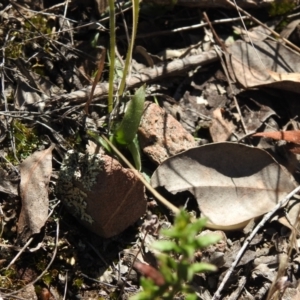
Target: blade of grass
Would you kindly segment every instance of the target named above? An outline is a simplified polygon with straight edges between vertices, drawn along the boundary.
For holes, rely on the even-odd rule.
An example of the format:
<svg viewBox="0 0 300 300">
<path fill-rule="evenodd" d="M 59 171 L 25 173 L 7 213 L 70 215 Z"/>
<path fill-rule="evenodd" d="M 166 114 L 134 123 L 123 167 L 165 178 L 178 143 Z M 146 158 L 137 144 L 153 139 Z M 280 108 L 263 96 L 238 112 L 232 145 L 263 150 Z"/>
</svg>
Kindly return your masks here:
<svg viewBox="0 0 300 300">
<path fill-rule="evenodd" d="M 115 29 L 115 9 L 114 0 L 109 0 L 109 17 L 110 37 L 110 47 L 109 54 L 110 58 L 109 75 L 109 81 L 108 102 L 108 112 L 109 114 L 112 110 L 113 106 L 113 95 L 114 87 L 113 82 L 114 78 L 115 60 L 115 48 L 116 44 Z"/>
<path fill-rule="evenodd" d="M 118 157 L 122 159 L 125 164 L 131 169 L 142 182 L 145 186 L 156 198 L 158 200 L 175 214 L 179 214 L 180 210 L 166 199 L 155 190 L 146 180 L 143 176 L 143 175 L 138 172 L 133 166 L 122 154 L 105 136 L 101 135 L 102 139 L 104 139 L 110 147 L 117 155 Z"/>
<path fill-rule="evenodd" d="M 91 91 L 89 98 L 85 105 L 85 107 L 84 109 L 86 114 L 88 115 L 88 109 L 90 104 L 92 100 L 95 89 L 96 86 L 99 81 L 103 71 L 105 59 L 106 54 L 106 50 L 107 49 L 103 48 L 101 57 L 99 62 L 98 67 L 97 73 L 94 80 Z"/>
<path fill-rule="evenodd" d="M 133 17 L 132 34 L 129 45 L 124 68 L 123 75 L 120 86 L 118 94 L 120 97 L 123 93 L 125 88 L 126 79 L 126 76 L 128 72 L 129 67 L 131 63 L 133 49 L 137 31 L 138 20 L 139 12 L 139 0 L 132 0 L 133 4 L 133 11 L 132 9 Z"/>
<path fill-rule="evenodd" d="M 93 139 L 97 144 L 101 144 L 103 143 L 99 140 L 105 141 L 120 159 L 122 159 L 125 164 L 132 170 L 145 186 L 152 194 L 156 199 L 169 209 L 175 214 L 177 214 L 181 211 L 161 195 L 153 188 L 143 176 L 141 173 L 136 170 L 133 166 L 122 154 L 104 135 L 98 136 L 98 138 L 96 138 L 96 134 L 89 134 L 92 132 L 87 132 Z"/>
</svg>

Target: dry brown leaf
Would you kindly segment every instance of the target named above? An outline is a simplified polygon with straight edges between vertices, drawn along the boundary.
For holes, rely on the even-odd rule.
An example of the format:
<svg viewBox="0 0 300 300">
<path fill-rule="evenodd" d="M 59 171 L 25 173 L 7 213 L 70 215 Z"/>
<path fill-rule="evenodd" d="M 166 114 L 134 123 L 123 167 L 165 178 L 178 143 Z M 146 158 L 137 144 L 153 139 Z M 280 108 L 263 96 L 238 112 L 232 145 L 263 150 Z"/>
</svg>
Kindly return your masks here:
<svg viewBox="0 0 300 300">
<path fill-rule="evenodd" d="M 266 132 L 262 132 L 253 134 L 252 136 L 258 137 L 262 137 L 271 138 L 277 140 L 284 140 L 288 142 L 297 143 L 295 144 L 300 144 L 300 130 L 293 130 L 289 131 L 282 131 Z"/>
<path fill-rule="evenodd" d="M 295 154 L 300 154 L 300 145 L 298 144 L 290 143 L 286 145 L 286 148 L 291 152 Z"/>
<path fill-rule="evenodd" d="M 263 26 L 259 25 L 260 26 L 256 26 L 248 30 L 244 30 L 244 29 L 239 27 L 233 26 L 234 32 L 239 35 L 240 35 L 243 40 L 247 42 L 253 42 L 262 41 L 269 37 L 270 35 L 270 34 L 269 30 L 265 29 Z"/>
<path fill-rule="evenodd" d="M 288 48 L 278 42 L 271 41 L 254 42 L 253 45 L 240 41 L 233 44 L 228 48 L 230 54 L 227 58 L 227 64 L 231 78 L 237 81 L 245 88 L 250 88 L 264 86 L 291 91 L 299 93 L 299 75 L 296 73 L 300 73 L 300 65 L 299 61 L 300 56 Z"/>
<path fill-rule="evenodd" d="M 295 199 L 291 199 L 288 204 L 286 208 L 285 207 L 286 212 L 284 215 L 279 217 L 277 216 L 274 217 L 273 220 L 279 220 L 277 221 L 293 231 L 295 228 L 294 226 L 299 218 L 300 206 L 299 200 Z"/>
<path fill-rule="evenodd" d="M 267 70 L 267 71 L 275 81 L 285 81 L 300 82 L 300 73 L 280 73 L 274 72 L 270 70 Z"/>
<path fill-rule="evenodd" d="M 262 132 L 253 134 L 253 136 L 258 137 L 262 137 L 271 138 L 277 140 L 284 140 L 288 142 L 290 142 L 286 145 L 286 149 L 295 154 L 300 154 L 300 130 L 293 130 L 289 131 L 284 131 L 266 132 Z"/>
<path fill-rule="evenodd" d="M 226 141 L 230 137 L 232 133 L 235 128 L 234 124 L 230 121 L 223 118 L 222 113 L 220 108 L 217 108 L 212 114 L 213 118 L 211 126 L 209 128 L 210 133 L 213 141 L 216 142 L 222 142 Z"/>
<path fill-rule="evenodd" d="M 18 184 L 9 179 L 9 177 L 6 171 L 1 168 L 0 169 L 0 192 L 8 194 L 17 196 L 18 194 Z"/>
<path fill-rule="evenodd" d="M 165 284 L 165 280 L 163 276 L 158 270 L 151 266 L 144 263 L 143 263 L 136 261 L 133 266 L 134 270 L 138 271 L 141 274 L 147 278 L 148 278 L 152 279 L 155 285 L 160 286 L 164 285 Z"/>
<path fill-rule="evenodd" d="M 21 177 L 20 188 L 20 194 L 22 201 L 22 207 L 18 222 L 18 237 L 20 242 L 24 243 L 34 234 L 38 234 L 43 226 L 44 226 L 47 219 L 49 202 L 48 197 L 48 186 L 52 170 L 52 151 L 54 148 L 54 144 L 47 149 L 42 151 L 37 151 L 23 161 L 20 166 L 20 173 Z"/>
<path fill-rule="evenodd" d="M 293 32 L 298 26 L 300 22 L 300 20 L 298 19 L 292 21 L 287 25 L 286 25 L 284 29 L 280 32 L 280 36 L 284 38 L 288 39 Z"/>
<path fill-rule="evenodd" d="M 244 227 L 249 220 L 262 215 L 268 212 L 286 195 L 295 188 L 295 184 L 290 175 L 286 173 L 276 161 L 265 151 L 260 149 L 238 144 L 228 142 L 211 144 L 191 149 L 172 157 L 161 164 L 151 178 L 151 183 L 154 188 L 161 186 L 166 188 L 170 192 L 174 194 L 185 191 L 188 191 L 193 194 L 197 201 L 201 212 L 210 220 L 208 227 L 220 229 L 239 229 Z"/>
</svg>

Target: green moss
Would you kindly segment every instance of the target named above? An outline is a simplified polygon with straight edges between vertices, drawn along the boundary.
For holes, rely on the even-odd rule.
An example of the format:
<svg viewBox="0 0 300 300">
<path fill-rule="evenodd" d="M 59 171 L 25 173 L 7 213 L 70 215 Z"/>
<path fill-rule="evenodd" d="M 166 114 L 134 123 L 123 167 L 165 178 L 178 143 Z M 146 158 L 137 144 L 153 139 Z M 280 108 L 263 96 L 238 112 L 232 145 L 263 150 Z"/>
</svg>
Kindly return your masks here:
<svg viewBox="0 0 300 300">
<path fill-rule="evenodd" d="M 48 286 L 51 284 L 53 278 L 52 277 L 50 273 L 49 272 L 45 272 L 47 273 L 42 277 L 43 282 Z"/>
<path fill-rule="evenodd" d="M 44 271 L 47 266 L 47 262 L 43 256 L 39 256 L 35 262 L 35 265 L 37 270 L 42 272 L 43 271 Z"/>
<path fill-rule="evenodd" d="M 48 269 L 48 273 L 47 271 L 42 278 L 42 281 L 48 286 L 50 286 L 53 282 L 54 281 L 57 279 L 59 272 L 58 270 L 54 269 L 50 269 L 49 271 Z"/>
<path fill-rule="evenodd" d="M 72 285 L 78 289 L 80 289 L 82 286 L 84 282 L 82 278 L 77 278 L 73 280 L 73 284 Z"/>
<path fill-rule="evenodd" d="M 51 33 L 51 29 L 48 25 L 48 21 L 46 17 L 42 15 L 36 15 L 29 19 L 30 22 L 26 21 L 25 23 L 25 27 L 28 31 L 29 32 L 36 32 L 37 30 L 42 33 L 45 34 L 49 34 Z"/>
<path fill-rule="evenodd" d="M 37 43 L 46 50 L 47 50 L 49 46 L 49 42 L 42 37 L 40 37 L 40 33 L 47 35 L 51 34 L 51 28 L 48 21 L 44 16 L 40 15 L 35 15 L 27 21 L 25 21 L 23 30 L 16 31 L 12 31 L 6 45 L 5 49 L 5 53 L 6 57 L 14 59 L 26 56 L 25 55 L 24 48 L 32 43 L 32 38 L 35 43 Z M 47 37 L 51 40 L 51 35 Z"/>
<path fill-rule="evenodd" d="M 24 44 L 20 38 L 20 33 L 18 32 L 13 32 L 11 35 L 11 37 L 7 43 L 6 42 L 5 52 L 5 56 L 9 58 L 15 59 L 20 57 L 22 56 Z"/>
<path fill-rule="evenodd" d="M 37 150 L 39 143 L 40 145 L 40 140 L 37 134 L 37 132 L 35 128 L 30 128 L 20 122 L 20 121 L 16 120 L 12 122 L 12 130 L 11 132 L 14 137 L 15 141 L 15 146 L 16 154 L 17 158 L 21 161 L 28 157 L 30 155 L 36 150 Z M 13 151 L 9 151 L 9 152 L 6 158 L 12 163 L 17 163 Z"/>
<path fill-rule="evenodd" d="M 0 286 L 2 289 L 6 289 L 8 290 L 12 289 L 16 289 L 20 288 L 24 286 L 24 282 L 23 282 L 16 277 L 18 277 L 16 271 L 12 268 L 8 268 L 10 269 L 4 269 L 0 270 Z"/>
<path fill-rule="evenodd" d="M 292 11 L 295 6 L 296 6 L 295 1 L 287 0 L 279 0 L 272 2 L 269 11 L 270 16 L 274 16 L 283 15 Z"/>
</svg>

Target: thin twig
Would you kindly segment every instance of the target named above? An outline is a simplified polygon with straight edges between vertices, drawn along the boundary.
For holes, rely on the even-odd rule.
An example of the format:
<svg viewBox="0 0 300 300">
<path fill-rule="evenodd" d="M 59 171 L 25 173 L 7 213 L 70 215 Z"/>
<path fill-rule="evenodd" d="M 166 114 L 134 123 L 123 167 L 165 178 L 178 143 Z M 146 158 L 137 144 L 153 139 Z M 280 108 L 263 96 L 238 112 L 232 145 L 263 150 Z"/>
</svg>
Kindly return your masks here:
<svg viewBox="0 0 300 300">
<path fill-rule="evenodd" d="M 279 34 L 273 30 L 257 19 L 237 5 L 231 1 L 230 0 L 226 0 L 227 3 L 236 8 L 236 9 L 244 14 L 261 26 L 266 29 L 270 32 L 277 38 L 285 42 L 286 44 L 299 53 L 300 53 L 300 48 L 299 48 L 294 44 L 286 39 L 280 36 L 280 34 Z"/>
<path fill-rule="evenodd" d="M 242 127 L 246 135 L 247 135 L 248 131 L 243 118 L 237 99 L 234 94 L 234 91 L 231 84 L 231 80 L 225 63 L 217 46 L 214 47 L 214 48 L 220 59 L 221 64 L 224 72 L 226 76 L 229 87 L 230 88 L 233 100 L 234 100 L 235 106 L 239 115 Z M 205 19 L 209 26 L 217 42 L 221 48 L 224 52 L 227 52 L 226 48 L 224 44 L 220 39 L 213 27 L 206 13 L 204 12 L 203 14 Z"/>
<path fill-rule="evenodd" d="M 220 57 L 220 61 L 227 79 L 232 96 L 233 99 L 240 119 L 241 124 L 245 134 L 246 136 L 248 133 L 248 131 L 241 112 L 240 107 L 239 105 L 233 89 L 228 71 L 225 65 L 225 63 L 222 56 L 220 55 L 219 50 L 216 45 L 215 48 L 215 49 L 218 54 Z"/>
<path fill-rule="evenodd" d="M 158 200 L 175 214 L 179 214 L 180 210 L 166 199 L 155 190 L 148 182 L 143 176 L 143 175 L 139 173 L 127 159 L 122 154 L 106 137 L 102 135 L 101 137 L 108 143 L 111 148 L 123 161 L 135 174 L 145 186 L 153 195 Z"/>
<path fill-rule="evenodd" d="M 6 95 L 5 90 L 5 75 L 4 71 L 5 63 L 5 56 L 6 58 L 5 52 L 5 48 L 3 48 L 2 51 L 3 59 L 2 57 L 1 71 L 2 75 L 1 78 L 2 96 L 4 100 L 5 113 L 6 112 L 8 112 L 8 104 Z M 15 136 L 12 134 L 11 123 L 10 121 L 9 123 L 7 116 L 4 117 L 6 128 L 9 134 L 9 138 L 14 156 L 15 160 L 18 162 L 19 162 L 18 158 L 16 154 L 15 140 Z M 8 40 L 10 29 L 5 38 L 5 42 L 4 44 L 5 46 L 8 41 Z"/>
<path fill-rule="evenodd" d="M 134 256 L 132 261 L 131 264 L 131 265 L 128 270 L 127 274 L 125 278 L 125 283 L 127 283 L 128 279 L 133 268 L 134 263 L 136 262 L 137 258 L 140 253 L 145 242 L 146 236 L 147 238 L 148 231 L 147 231 L 142 240 L 141 246 L 140 246 L 138 250 Z M 124 289 L 124 285 L 123 285 L 121 290 L 120 292 L 117 300 L 120 300 L 122 296 Z"/>
<path fill-rule="evenodd" d="M 298 186 L 290 193 L 280 201 L 278 203 L 270 212 L 265 215 L 258 225 L 254 228 L 252 232 L 249 236 L 245 241 L 243 245 L 239 251 L 236 257 L 236 258 L 227 272 L 218 288 L 213 297 L 212 300 L 216 300 L 220 299 L 221 295 L 221 293 L 225 285 L 242 256 L 244 252 L 250 243 L 251 241 L 257 233 L 266 223 L 273 215 L 276 211 L 286 204 L 290 199 L 293 196 L 299 191 L 300 191 L 300 186 Z"/>
<path fill-rule="evenodd" d="M 30 238 L 27 242 L 21 249 L 17 254 L 8 265 L 5 269 L 6 269 L 6 270 L 10 268 L 10 266 L 14 264 L 15 262 L 21 255 L 25 250 L 31 243 L 33 240 L 33 238 Z"/>
<path fill-rule="evenodd" d="M 127 85 L 128 89 L 141 86 L 142 84 L 152 82 L 168 76 L 174 76 L 181 72 L 187 72 L 190 70 L 200 66 L 204 66 L 219 60 L 219 58 L 215 50 L 211 50 L 197 55 L 192 55 L 188 57 L 181 59 L 175 59 L 174 61 L 163 64 L 158 66 L 156 65 L 152 68 L 146 68 L 141 71 L 143 72 L 132 74 L 131 79 L 127 78 Z M 79 103 L 86 102 L 90 94 L 91 86 L 82 89 L 68 94 L 53 96 L 51 99 L 46 105 L 50 105 L 60 101 L 68 102 L 72 102 L 73 105 Z M 107 99 L 109 83 L 103 82 L 96 86 L 93 98 L 103 98 Z M 117 86 L 115 85 L 113 86 L 115 92 L 117 90 Z"/>
<path fill-rule="evenodd" d="M 63 28 L 66 23 L 68 27 L 72 29 L 70 25 L 70 23 L 67 19 L 66 17 L 68 8 L 69 0 L 67 0 L 65 3 L 65 5 L 63 17 L 61 26 L 60 26 L 58 35 L 58 37 L 61 32 L 61 28 Z M 69 34 L 71 42 L 71 45 L 74 46 L 73 31 L 70 31 Z"/>
<path fill-rule="evenodd" d="M 148 231 L 146 231 L 146 233 L 143 238 L 141 244 L 141 245 L 138 250 L 134 256 L 133 260 L 129 269 L 126 276 L 125 281 L 126 283 L 128 279 L 133 268 L 133 266 L 136 261 L 139 254 L 140 253 L 143 246 L 148 233 Z M 121 292 L 120 292 L 118 297 L 117 300 L 119 300 L 122 296 L 124 290 L 124 286 L 123 284 L 122 288 Z"/>
<path fill-rule="evenodd" d="M 189 26 L 183 27 L 178 28 L 170 30 L 164 30 L 156 32 L 157 31 L 144 34 L 138 34 L 136 37 L 136 39 L 149 37 L 163 35 L 169 35 L 173 33 L 183 32 L 184 31 L 202 28 L 203 27 L 205 27 L 209 24 L 207 23 L 200 23 L 202 24 L 197 24 Z M 211 24 L 219 24 L 230 23 L 235 22 L 240 20 L 240 17 L 235 17 L 237 18 L 231 18 L 216 20 L 211 22 Z M 249 17 L 245 16 L 241 18 L 244 19 L 249 19 Z M 119 37 L 122 38 L 122 36 Z"/>
<path fill-rule="evenodd" d="M 242 18 L 241 12 L 240 12 L 237 8 L 238 15 L 239 13 L 240 20 L 246 32 L 248 38 L 258 58 L 262 66 L 265 68 L 265 66 L 255 46 L 254 45 L 254 44 L 251 37 L 250 36 L 245 23 L 244 22 Z M 236 9 L 237 7 L 237 5 L 235 0 L 233 0 L 236 6 Z"/>
<path fill-rule="evenodd" d="M 65 300 L 67 295 L 68 281 L 68 271 L 66 271 L 65 282 L 64 293 L 63 300 Z"/>
<path fill-rule="evenodd" d="M 56 223 L 56 231 L 55 246 L 51 259 L 49 263 L 46 267 L 44 271 L 34 280 L 23 287 L 22 288 L 10 293 L 2 295 L 5 296 L 10 296 L 20 292 L 21 291 L 25 290 L 29 285 L 33 285 L 41 279 L 47 272 L 51 266 L 56 256 L 57 252 L 59 235 L 59 221 L 57 218 Z"/>
<path fill-rule="evenodd" d="M 81 276 L 95 282 L 100 284 L 103 285 L 113 288 L 117 287 L 116 286 L 108 283 L 102 282 L 96 279 L 90 277 L 83 273 L 80 273 L 80 277 Z"/>
<path fill-rule="evenodd" d="M 145 241 L 148 234 L 148 232 L 147 230 L 141 242 L 141 244 L 133 259 L 132 263 L 127 274 L 126 279 L 126 281 L 129 277 L 135 263 L 137 259 L 137 258 L 141 251 L 143 246 L 144 246 Z"/>
<path fill-rule="evenodd" d="M 66 63 L 68 61 L 61 51 L 58 49 L 51 39 L 49 39 L 33 24 L 30 19 L 29 19 L 21 12 L 19 8 L 16 4 L 15 2 L 11 1 L 10 2 L 18 13 L 19 13 L 19 15 L 23 17 L 36 31 L 36 32 L 48 42 L 51 44 L 51 45 L 63 59 Z"/>
<path fill-rule="evenodd" d="M 91 243 L 87 242 L 87 243 L 91 248 L 98 256 L 102 262 L 103 262 L 106 267 L 110 266 L 109 265 L 104 258 L 99 252 Z"/>
</svg>

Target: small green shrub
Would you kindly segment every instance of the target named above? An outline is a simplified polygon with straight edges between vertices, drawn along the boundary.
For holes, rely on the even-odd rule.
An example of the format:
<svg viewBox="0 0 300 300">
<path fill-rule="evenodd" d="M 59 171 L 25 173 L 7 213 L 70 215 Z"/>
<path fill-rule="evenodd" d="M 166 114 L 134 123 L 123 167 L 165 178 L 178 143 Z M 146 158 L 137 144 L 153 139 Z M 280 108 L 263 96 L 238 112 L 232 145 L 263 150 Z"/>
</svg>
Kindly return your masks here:
<svg viewBox="0 0 300 300">
<path fill-rule="evenodd" d="M 159 271 L 164 279 L 164 283 L 160 285 L 155 284 L 152 278 L 141 278 L 141 285 L 144 290 L 130 299 L 133 300 L 150 300 L 161 299 L 172 300 L 180 294 L 185 296 L 185 299 L 192 300 L 197 299 L 197 295 L 193 291 L 189 285 L 196 273 L 214 271 L 216 271 L 216 267 L 208 263 L 201 262 L 196 264 L 192 262 L 195 252 L 210 245 L 215 243 L 220 239 L 219 235 L 213 234 L 197 237 L 198 233 L 204 228 L 207 219 L 200 219 L 192 223 L 189 214 L 182 209 L 175 219 L 174 225 L 171 229 L 163 230 L 160 232 L 170 240 L 162 240 L 154 243 L 153 247 L 162 253 L 157 258 L 159 266 Z"/>
</svg>

